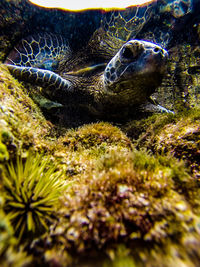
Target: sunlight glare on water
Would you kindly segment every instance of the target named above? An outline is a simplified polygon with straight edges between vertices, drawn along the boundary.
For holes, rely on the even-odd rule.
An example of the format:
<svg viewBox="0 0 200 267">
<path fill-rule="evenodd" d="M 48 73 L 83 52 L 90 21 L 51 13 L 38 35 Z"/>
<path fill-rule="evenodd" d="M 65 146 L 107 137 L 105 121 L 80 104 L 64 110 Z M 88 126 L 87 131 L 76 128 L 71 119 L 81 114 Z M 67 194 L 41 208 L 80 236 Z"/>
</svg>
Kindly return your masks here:
<svg viewBox="0 0 200 267">
<path fill-rule="evenodd" d="M 138 5 L 142 5 L 142 4 L 151 2 L 154 0 L 28 0 L 34 4 L 44 7 L 51 8 L 59 8 L 67 10 L 76 11 L 84 10 L 89 9 L 101 9 L 105 10 L 120 9 L 124 9 L 128 7 Z"/>
</svg>

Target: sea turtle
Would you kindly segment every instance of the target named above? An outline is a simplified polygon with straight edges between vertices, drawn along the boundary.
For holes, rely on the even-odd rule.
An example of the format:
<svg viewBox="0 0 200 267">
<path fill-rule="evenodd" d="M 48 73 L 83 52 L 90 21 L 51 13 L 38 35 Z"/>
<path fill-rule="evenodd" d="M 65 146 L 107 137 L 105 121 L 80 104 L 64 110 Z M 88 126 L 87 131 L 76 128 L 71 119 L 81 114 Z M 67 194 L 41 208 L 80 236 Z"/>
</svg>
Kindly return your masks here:
<svg viewBox="0 0 200 267">
<path fill-rule="evenodd" d="M 74 54 L 65 40 L 61 37 L 51 33 L 42 33 L 33 35 L 23 39 L 11 52 L 8 56 L 5 62 L 12 74 L 20 80 L 27 81 L 35 85 L 42 86 L 44 95 L 53 101 L 57 101 L 64 106 L 69 106 L 84 107 L 92 114 L 101 118 L 119 118 L 134 114 L 141 110 L 151 112 L 171 112 L 150 100 L 150 96 L 161 83 L 165 68 L 168 52 L 160 46 L 151 42 L 134 39 L 127 41 L 118 38 L 102 26 L 95 31 L 86 47 L 82 49 Z M 150 6 L 146 6 L 146 11 L 150 10 Z M 145 11 L 143 15 L 146 19 Z"/>
<path fill-rule="evenodd" d="M 151 41 L 156 43 L 160 45 L 165 48 L 168 48 L 169 43 L 173 38 L 173 34 L 176 30 L 177 24 L 180 32 L 180 23 L 184 29 L 184 24 L 187 19 L 189 15 L 193 16 L 195 12 L 199 13 L 199 3 L 196 3 L 200 0 L 157 0 L 141 6 L 135 6 L 128 8 L 124 11 L 113 11 L 105 14 L 103 21 L 104 27 L 110 35 L 121 39 L 127 41 L 134 38 L 139 39 L 143 39 Z"/>
</svg>

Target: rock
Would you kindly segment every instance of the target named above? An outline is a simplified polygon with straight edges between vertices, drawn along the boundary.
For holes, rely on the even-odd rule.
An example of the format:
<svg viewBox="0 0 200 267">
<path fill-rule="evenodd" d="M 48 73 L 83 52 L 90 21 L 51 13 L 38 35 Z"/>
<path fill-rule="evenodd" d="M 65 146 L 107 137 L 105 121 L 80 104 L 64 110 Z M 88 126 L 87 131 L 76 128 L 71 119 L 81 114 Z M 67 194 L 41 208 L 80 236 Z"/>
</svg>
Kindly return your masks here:
<svg viewBox="0 0 200 267">
<path fill-rule="evenodd" d="M 182 110 L 183 108 L 200 107 L 200 48 L 200 44 L 190 44 L 184 43 L 173 47 L 169 49 L 169 53 L 168 70 L 166 75 L 161 86 L 157 90 L 155 97 L 158 102 L 168 108 L 173 110 L 178 111 Z"/>
<path fill-rule="evenodd" d="M 155 115 L 146 119 L 138 121 L 133 121 L 125 127 L 129 137 L 136 139 L 135 143 L 138 148 L 143 148 L 150 149 L 153 153 L 164 154 L 168 154 L 172 155 L 177 158 L 185 161 L 193 176 L 198 179 L 200 178 L 200 170 L 199 166 L 200 152 L 200 144 L 199 140 L 200 134 L 200 109 L 192 109 L 180 112 L 176 115 L 165 115 L 161 116 Z"/>
<path fill-rule="evenodd" d="M 72 48 L 76 50 L 86 43 L 91 35 L 98 26 L 100 22 L 101 17 L 101 13 L 97 11 L 90 11 L 82 12 L 82 14 L 69 12 L 53 9 L 47 9 L 36 6 L 32 4 L 27 0 L 2 0 L 0 4 L 0 61 L 4 61 L 5 57 L 17 42 L 21 40 L 23 36 L 24 37 L 35 33 L 42 32 L 50 32 L 60 34 L 67 39 L 70 43 Z M 84 31 L 80 30 L 84 27 Z"/>
<path fill-rule="evenodd" d="M 0 218 L 1 224 L 0 259 L 4 266 L 68 266 L 99 266 L 115 266 L 119 263 L 123 266 L 173 266 L 198 266 L 200 259 L 199 248 L 200 244 L 199 225 L 200 210 L 199 187 L 199 125 L 200 121 L 199 100 L 199 43 L 192 44 L 184 43 L 171 48 L 167 77 L 158 91 L 157 96 L 162 104 L 166 103 L 170 107 L 180 111 L 184 107 L 192 108 L 173 115 L 154 115 L 145 119 L 131 121 L 127 124 L 115 125 L 105 122 L 91 123 L 75 129 L 70 129 L 52 123 L 45 118 L 40 109 L 29 96 L 29 86 L 21 84 L 12 77 L 4 65 L 0 65 L 0 193 Z M 16 168 L 16 159 L 19 157 L 23 165 L 30 150 L 42 157 L 49 155 L 50 159 L 57 166 L 55 172 L 62 171 L 62 181 L 66 184 L 66 188 L 52 214 L 48 214 L 48 206 L 40 217 L 48 215 L 51 219 L 44 234 L 35 239 L 30 235 L 28 239 L 20 239 L 11 224 L 12 220 L 6 215 L 5 190 L 6 167 L 12 165 Z M 21 38 L 22 31 L 28 34 L 33 30 L 44 29 L 63 32 L 62 21 L 66 21 L 66 33 L 74 24 L 79 25 L 77 13 L 72 16 L 64 11 L 45 10 L 32 6 L 26 1 L 2 0 L 0 6 L 0 29 L 2 33 L 0 43 L 2 60 L 16 41 Z M 26 197 L 21 186 L 19 193 Z M 56 25 L 55 21 L 59 13 L 60 19 Z M 67 24 L 69 18 L 73 18 L 70 25 Z M 92 31 L 93 27 L 90 25 L 87 30 Z M 84 13 L 85 18 L 91 13 Z"/>
</svg>

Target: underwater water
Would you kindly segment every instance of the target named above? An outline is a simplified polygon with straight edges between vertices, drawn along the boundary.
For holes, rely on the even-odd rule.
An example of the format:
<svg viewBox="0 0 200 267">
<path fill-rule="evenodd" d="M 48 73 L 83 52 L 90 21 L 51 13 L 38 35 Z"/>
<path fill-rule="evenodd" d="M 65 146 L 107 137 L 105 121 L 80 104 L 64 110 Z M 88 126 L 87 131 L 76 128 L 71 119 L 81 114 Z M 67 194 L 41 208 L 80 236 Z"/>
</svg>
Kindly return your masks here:
<svg viewBox="0 0 200 267">
<path fill-rule="evenodd" d="M 199 266 L 200 256 L 200 90 L 200 0 L 158 0 L 122 9 L 90 9 L 76 11 L 61 8 L 47 8 L 36 5 L 27 0 L 1 0 L 0 5 L 0 266 L 50 266 L 69 267 L 80 266 L 84 267 L 101 266 L 126 267 L 139 266 Z"/>
</svg>

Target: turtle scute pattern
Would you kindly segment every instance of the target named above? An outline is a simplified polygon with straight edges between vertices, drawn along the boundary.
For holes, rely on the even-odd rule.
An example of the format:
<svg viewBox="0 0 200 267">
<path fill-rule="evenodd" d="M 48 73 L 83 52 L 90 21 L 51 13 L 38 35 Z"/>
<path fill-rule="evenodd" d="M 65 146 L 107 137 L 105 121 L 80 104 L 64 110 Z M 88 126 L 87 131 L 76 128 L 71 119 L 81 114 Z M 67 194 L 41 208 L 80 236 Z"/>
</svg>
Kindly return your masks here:
<svg viewBox="0 0 200 267">
<path fill-rule="evenodd" d="M 71 50 L 66 40 L 59 35 L 46 33 L 42 33 L 26 37 L 19 42 L 10 53 L 7 58 L 5 62 L 10 70 L 17 79 L 29 82 L 31 82 L 36 85 L 48 87 L 48 90 L 51 90 L 51 94 L 53 97 L 53 92 L 52 88 L 59 90 L 64 88 L 69 91 L 73 88 L 71 82 L 62 78 L 61 76 L 55 73 L 58 67 L 59 63 L 64 57 L 66 58 L 71 57 Z"/>
<path fill-rule="evenodd" d="M 145 57 L 147 62 L 148 61 L 148 57 L 152 57 L 154 61 L 154 62 L 151 67 L 153 67 L 154 63 L 156 65 L 157 64 L 161 67 L 166 60 L 166 59 L 168 55 L 167 51 L 163 49 L 159 46 L 152 43 L 134 39 L 136 40 L 131 40 L 123 45 L 119 51 L 112 59 L 106 67 L 104 77 L 104 82 L 107 86 L 108 85 L 114 82 L 117 82 L 121 75 L 128 71 L 128 62 L 131 63 L 132 75 L 134 71 L 136 75 L 136 73 L 142 65 L 142 70 L 139 71 L 145 72 L 146 63 L 144 59 Z M 134 61 L 136 61 L 136 66 L 133 67 Z M 130 83 L 130 87 L 131 89 L 131 85 Z M 128 81 L 128 76 L 127 79 Z"/>
<path fill-rule="evenodd" d="M 118 103 L 122 106 L 127 106 L 129 101 L 133 105 L 140 104 L 148 99 L 145 98 L 150 95 L 160 83 L 163 75 L 163 71 L 154 72 L 154 76 L 147 73 L 143 82 L 141 77 L 134 71 L 138 69 L 138 59 L 142 69 L 146 66 L 152 70 L 159 61 L 154 51 L 152 54 L 153 59 L 149 65 L 145 62 L 146 54 L 144 53 L 140 59 L 140 55 L 137 50 L 135 59 L 133 50 L 131 47 L 130 60 L 136 62 L 129 67 L 130 73 L 122 77 L 122 69 L 126 68 L 128 61 L 124 64 L 114 56 L 116 55 L 121 56 L 118 52 L 125 43 L 131 39 L 147 39 L 145 38 L 136 38 L 141 32 L 141 37 L 144 36 L 143 31 L 147 24 L 150 24 L 152 18 L 159 6 L 154 2 L 141 6 L 136 6 L 128 9 L 123 12 L 111 12 L 105 15 L 102 22 L 102 27 L 96 30 L 98 37 L 98 41 L 94 38 L 95 33 L 91 38 L 87 46 L 80 51 L 81 58 L 77 58 L 77 54 L 72 53 L 66 41 L 60 36 L 53 34 L 40 34 L 27 37 L 22 40 L 12 51 L 5 62 L 15 77 L 43 87 L 46 93 L 48 87 L 52 88 L 51 93 L 47 93 L 54 101 L 54 96 L 58 97 L 57 101 L 65 101 L 69 95 L 65 92 L 72 91 L 77 93 L 78 97 L 83 94 L 85 96 L 88 106 L 88 95 L 92 95 L 94 102 L 112 103 L 116 108 Z M 115 99 L 110 99 L 110 93 L 116 94 Z M 160 31 L 164 34 L 163 41 L 167 31 Z M 106 33 L 100 37 L 101 30 Z M 147 60 L 151 53 L 147 51 Z M 122 42 L 118 48 L 118 40 Z M 103 68 L 107 65 L 107 66 L 103 75 Z M 64 90 L 63 94 L 59 95 L 61 90 Z M 131 100 L 127 101 L 131 93 Z M 57 89 L 60 91 L 56 94 Z M 161 35 L 159 33 L 158 40 Z M 147 47 L 145 43 L 145 51 Z"/>
<path fill-rule="evenodd" d="M 56 87 L 56 90 L 64 89 L 68 91 L 73 91 L 72 89 L 73 87 L 71 82 L 63 78 L 52 71 L 40 69 L 32 67 L 27 67 L 21 66 L 23 67 L 8 64 L 7 66 L 12 72 L 14 76 L 20 80 L 26 81 L 28 82 L 32 82 L 36 85 L 45 86 L 43 87 L 48 87 L 48 91 L 50 88 L 55 89 Z M 53 97 L 53 94 L 54 90 L 51 90 L 51 94 Z"/>
<path fill-rule="evenodd" d="M 143 6 L 136 6 L 128 8 L 124 11 L 119 12 L 117 11 L 108 13 L 104 18 L 102 24 L 104 28 L 110 35 L 126 41 L 132 38 L 136 38 L 134 37 L 141 31 L 144 26 L 149 20 L 154 13 L 154 8 L 155 4 L 151 3 Z"/>
<path fill-rule="evenodd" d="M 37 34 L 30 36 L 23 39 L 17 44 L 8 56 L 5 62 L 7 64 L 28 67 L 32 67 L 44 69 L 52 71 L 56 70 L 59 62 L 65 54 L 65 57 L 71 55 L 71 51 L 69 46 L 66 40 L 59 35 L 47 33 L 42 34 Z"/>
<path fill-rule="evenodd" d="M 173 33 L 176 25 L 180 20 L 182 25 L 184 20 L 189 14 L 192 15 L 199 7 L 198 0 L 158 0 L 153 2 L 127 8 L 125 11 L 118 11 L 110 12 L 103 17 L 102 23 L 103 27 L 107 32 L 110 36 L 118 38 L 122 40 L 127 41 L 134 38 L 135 39 L 145 40 L 157 43 L 165 48 L 167 48 L 171 42 Z"/>
<path fill-rule="evenodd" d="M 105 70 L 99 68 L 103 64 L 92 65 L 92 71 L 96 70 L 98 72 L 91 77 L 83 76 L 82 71 L 88 73 L 88 67 L 84 68 L 80 65 L 78 71 L 73 72 L 73 64 L 71 64 L 72 72 L 61 73 L 58 68 L 58 73 L 46 69 L 46 70 L 36 67 L 28 67 L 22 62 L 22 66 L 17 65 L 18 61 L 14 61 L 17 57 L 11 58 L 12 62 L 17 64 L 6 64 L 13 75 L 20 80 L 29 82 L 35 85 L 39 85 L 43 87 L 43 93 L 54 101 L 59 101 L 59 103 L 74 102 L 78 105 L 94 106 L 95 114 L 103 115 L 109 113 L 118 114 L 118 107 L 123 107 L 124 110 L 128 112 L 130 106 L 136 106 L 145 102 L 162 80 L 163 72 L 163 68 L 168 53 L 160 47 L 152 43 L 138 40 L 132 40 L 123 44 L 116 54 L 114 52 L 110 54 L 110 61 L 102 56 L 105 60 L 107 65 Z M 79 64 L 85 63 L 90 64 L 89 59 L 93 56 L 92 52 L 86 58 L 82 58 L 83 62 Z M 38 54 L 37 47 L 32 46 L 33 51 L 32 55 L 36 54 L 39 59 L 41 55 Z M 45 54 L 40 48 L 42 59 Z M 72 58 L 76 64 L 77 55 Z M 22 53 L 16 48 L 20 57 Z M 65 56 L 64 60 L 68 66 L 70 61 L 65 61 Z M 91 104 L 89 99 L 92 95 Z M 91 68 L 89 64 L 89 69 Z"/>
</svg>

